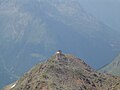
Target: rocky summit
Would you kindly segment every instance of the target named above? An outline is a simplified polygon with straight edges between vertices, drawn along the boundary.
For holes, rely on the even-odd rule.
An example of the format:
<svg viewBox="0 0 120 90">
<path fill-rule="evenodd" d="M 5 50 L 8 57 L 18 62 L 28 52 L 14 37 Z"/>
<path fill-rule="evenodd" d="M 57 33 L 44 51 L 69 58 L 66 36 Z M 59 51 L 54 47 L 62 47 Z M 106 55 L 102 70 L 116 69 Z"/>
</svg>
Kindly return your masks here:
<svg viewBox="0 0 120 90">
<path fill-rule="evenodd" d="M 120 90 L 120 78 L 115 76 L 99 73 L 97 72 L 88 65 L 82 60 L 72 55 L 66 54 L 61 54 L 63 53 L 59 50 L 56 54 L 51 57 L 46 61 L 39 64 L 38 64 L 29 71 L 22 77 L 17 81 L 12 84 L 5 87 L 4 90 Z"/>
</svg>

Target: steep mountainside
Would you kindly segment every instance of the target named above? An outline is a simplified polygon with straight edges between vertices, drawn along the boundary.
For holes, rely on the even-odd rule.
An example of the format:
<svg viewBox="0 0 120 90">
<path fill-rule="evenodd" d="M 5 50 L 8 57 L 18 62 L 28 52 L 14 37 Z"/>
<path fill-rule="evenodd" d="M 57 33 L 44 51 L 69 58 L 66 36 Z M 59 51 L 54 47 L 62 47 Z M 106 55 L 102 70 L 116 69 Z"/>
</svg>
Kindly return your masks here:
<svg viewBox="0 0 120 90">
<path fill-rule="evenodd" d="M 78 58 L 75 57 L 71 55 L 65 55 L 61 53 L 58 53 L 54 55 L 45 62 L 39 64 L 34 67 L 21 78 L 19 80 L 12 84 L 4 88 L 4 90 L 119 90 L 120 84 L 120 78 L 111 76 L 109 75 L 98 73 L 96 72 L 92 69 L 83 61 Z"/>
<path fill-rule="evenodd" d="M 44 60 L 45 59 L 50 55 L 57 49 L 61 49 L 65 51 L 66 52 L 71 52 L 86 59 L 89 64 L 94 67 L 99 67 L 104 64 L 108 62 L 107 60 L 110 60 L 120 49 L 120 44 L 119 33 L 114 31 L 85 12 L 78 1 L 79 0 L 0 0 L 0 59 L 1 61 L 1 57 L 4 62 L 6 69 L 13 74 L 19 76 L 21 75 L 35 64 L 39 62 L 40 60 Z M 4 77 L 2 76 L 4 75 L 0 74 L 0 78 Z M 106 61 L 103 64 L 102 60 Z M 4 68 L 0 68 L 3 69 L 4 71 Z"/>
<path fill-rule="evenodd" d="M 120 76 L 120 53 L 112 62 L 103 67 L 98 71 L 102 72 L 109 73 L 109 74 L 116 75 Z"/>
</svg>

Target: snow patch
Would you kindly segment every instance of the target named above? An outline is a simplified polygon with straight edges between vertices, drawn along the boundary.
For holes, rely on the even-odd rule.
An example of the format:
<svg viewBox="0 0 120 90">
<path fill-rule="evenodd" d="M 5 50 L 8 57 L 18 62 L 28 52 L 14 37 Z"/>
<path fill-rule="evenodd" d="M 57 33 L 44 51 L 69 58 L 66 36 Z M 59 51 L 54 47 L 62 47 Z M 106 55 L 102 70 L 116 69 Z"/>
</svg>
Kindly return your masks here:
<svg viewBox="0 0 120 90">
<path fill-rule="evenodd" d="M 11 89 L 15 87 L 16 85 L 16 83 L 12 85 L 11 88 Z"/>
</svg>

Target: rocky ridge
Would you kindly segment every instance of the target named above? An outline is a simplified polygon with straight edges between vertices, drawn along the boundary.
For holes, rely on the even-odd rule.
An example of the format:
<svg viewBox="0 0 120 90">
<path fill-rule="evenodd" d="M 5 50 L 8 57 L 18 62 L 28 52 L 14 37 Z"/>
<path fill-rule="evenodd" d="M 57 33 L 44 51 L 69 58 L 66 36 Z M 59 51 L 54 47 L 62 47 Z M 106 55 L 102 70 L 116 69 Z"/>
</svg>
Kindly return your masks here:
<svg viewBox="0 0 120 90">
<path fill-rule="evenodd" d="M 120 78 L 118 77 L 113 76 L 96 72 L 94 69 L 90 68 L 90 66 L 85 63 L 85 62 L 80 59 L 75 57 L 76 56 L 65 54 L 60 53 L 62 52 L 58 52 L 50 58 L 45 62 L 38 64 L 25 74 L 24 76 L 14 83 L 4 88 L 4 90 L 119 90 L 120 84 Z"/>
</svg>

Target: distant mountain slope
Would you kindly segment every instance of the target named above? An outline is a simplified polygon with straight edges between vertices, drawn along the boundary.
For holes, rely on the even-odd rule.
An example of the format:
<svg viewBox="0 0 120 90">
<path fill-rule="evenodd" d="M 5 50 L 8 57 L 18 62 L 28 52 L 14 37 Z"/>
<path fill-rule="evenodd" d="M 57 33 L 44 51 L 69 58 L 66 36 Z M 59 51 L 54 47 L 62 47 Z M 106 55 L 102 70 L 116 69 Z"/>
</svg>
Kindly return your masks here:
<svg viewBox="0 0 120 90">
<path fill-rule="evenodd" d="M 120 31 L 120 16 L 119 18 L 120 14 L 120 9 L 119 11 L 120 5 L 120 0 L 79 0 L 81 4 L 84 8 L 86 11 L 95 16 L 100 20 L 102 21 L 109 26 L 114 29 Z"/>
<path fill-rule="evenodd" d="M 72 55 L 65 55 L 61 53 L 58 53 L 49 58 L 47 62 L 42 62 L 44 63 L 39 64 L 34 67 L 21 78 L 19 80 L 12 84 L 4 88 L 4 90 L 119 90 L 120 82 L 120 78 L 111 76 L 109 75 L 98 73 L 96 72 L 92 69 L 83 61 L 76 57 Z"/>
<path fill-rule="evenodd" d="M 1 66 L 0 64 L 0 75 L 3 75 L 1 77 L 3 78 L 0 78 L 0 82 L 1 86 L 4 86 L 5 84 L 10 84 L 10 80 L 11 81 L 9 73 L 4 69 L 2 63 L 0 61 Z M 7 82 L 8 83 L 6 83 L 6 82 Z"/>
<path fill-rule="evenodd" d="M 120 53 L 112 62 L 107 65 L 103 67 L 98 71 L 102 72 L 109 73 L 109 74 L 116 75 L 120 76 Z"/>
<path fill-rule="evenodd" d="M 3 63 L 0 57 L 0 75 L 2 75 L 0 78 L 0 86 L 5 86 L 3 85 L 10 84 L 12 82 L 10 81 L 14 81 L 19 78 L 15 75 L 11 73 L 13 72 L 9 72 L 9 71 L 4 64 L 4 61 Z"/>
<path fill-rule="evenodd" d="M 120 50 L 120 41 L 119 36 L 120 36 L 118 32 L 116 32 L 97 20 L 92 16 L 86 13 L 77 0 L 0 0 L 0 53 L 1 57 L 4 61 L 5 65 L 9 72 L 18 76 L 22 75 L 25 72 L 35 64 L 42 60 L 46 59 L 49 56 L 56 50 L 59 49 L 63 50 L 66 52 L 70 52 L 82 57 L 83 58 L 92 66 L 95 67 L 99 67 L 104 64 L 109 62 L 108 61 Z M 0 78 L 2 78 L 3 74 L 0 74 Z"/>
</svg>

